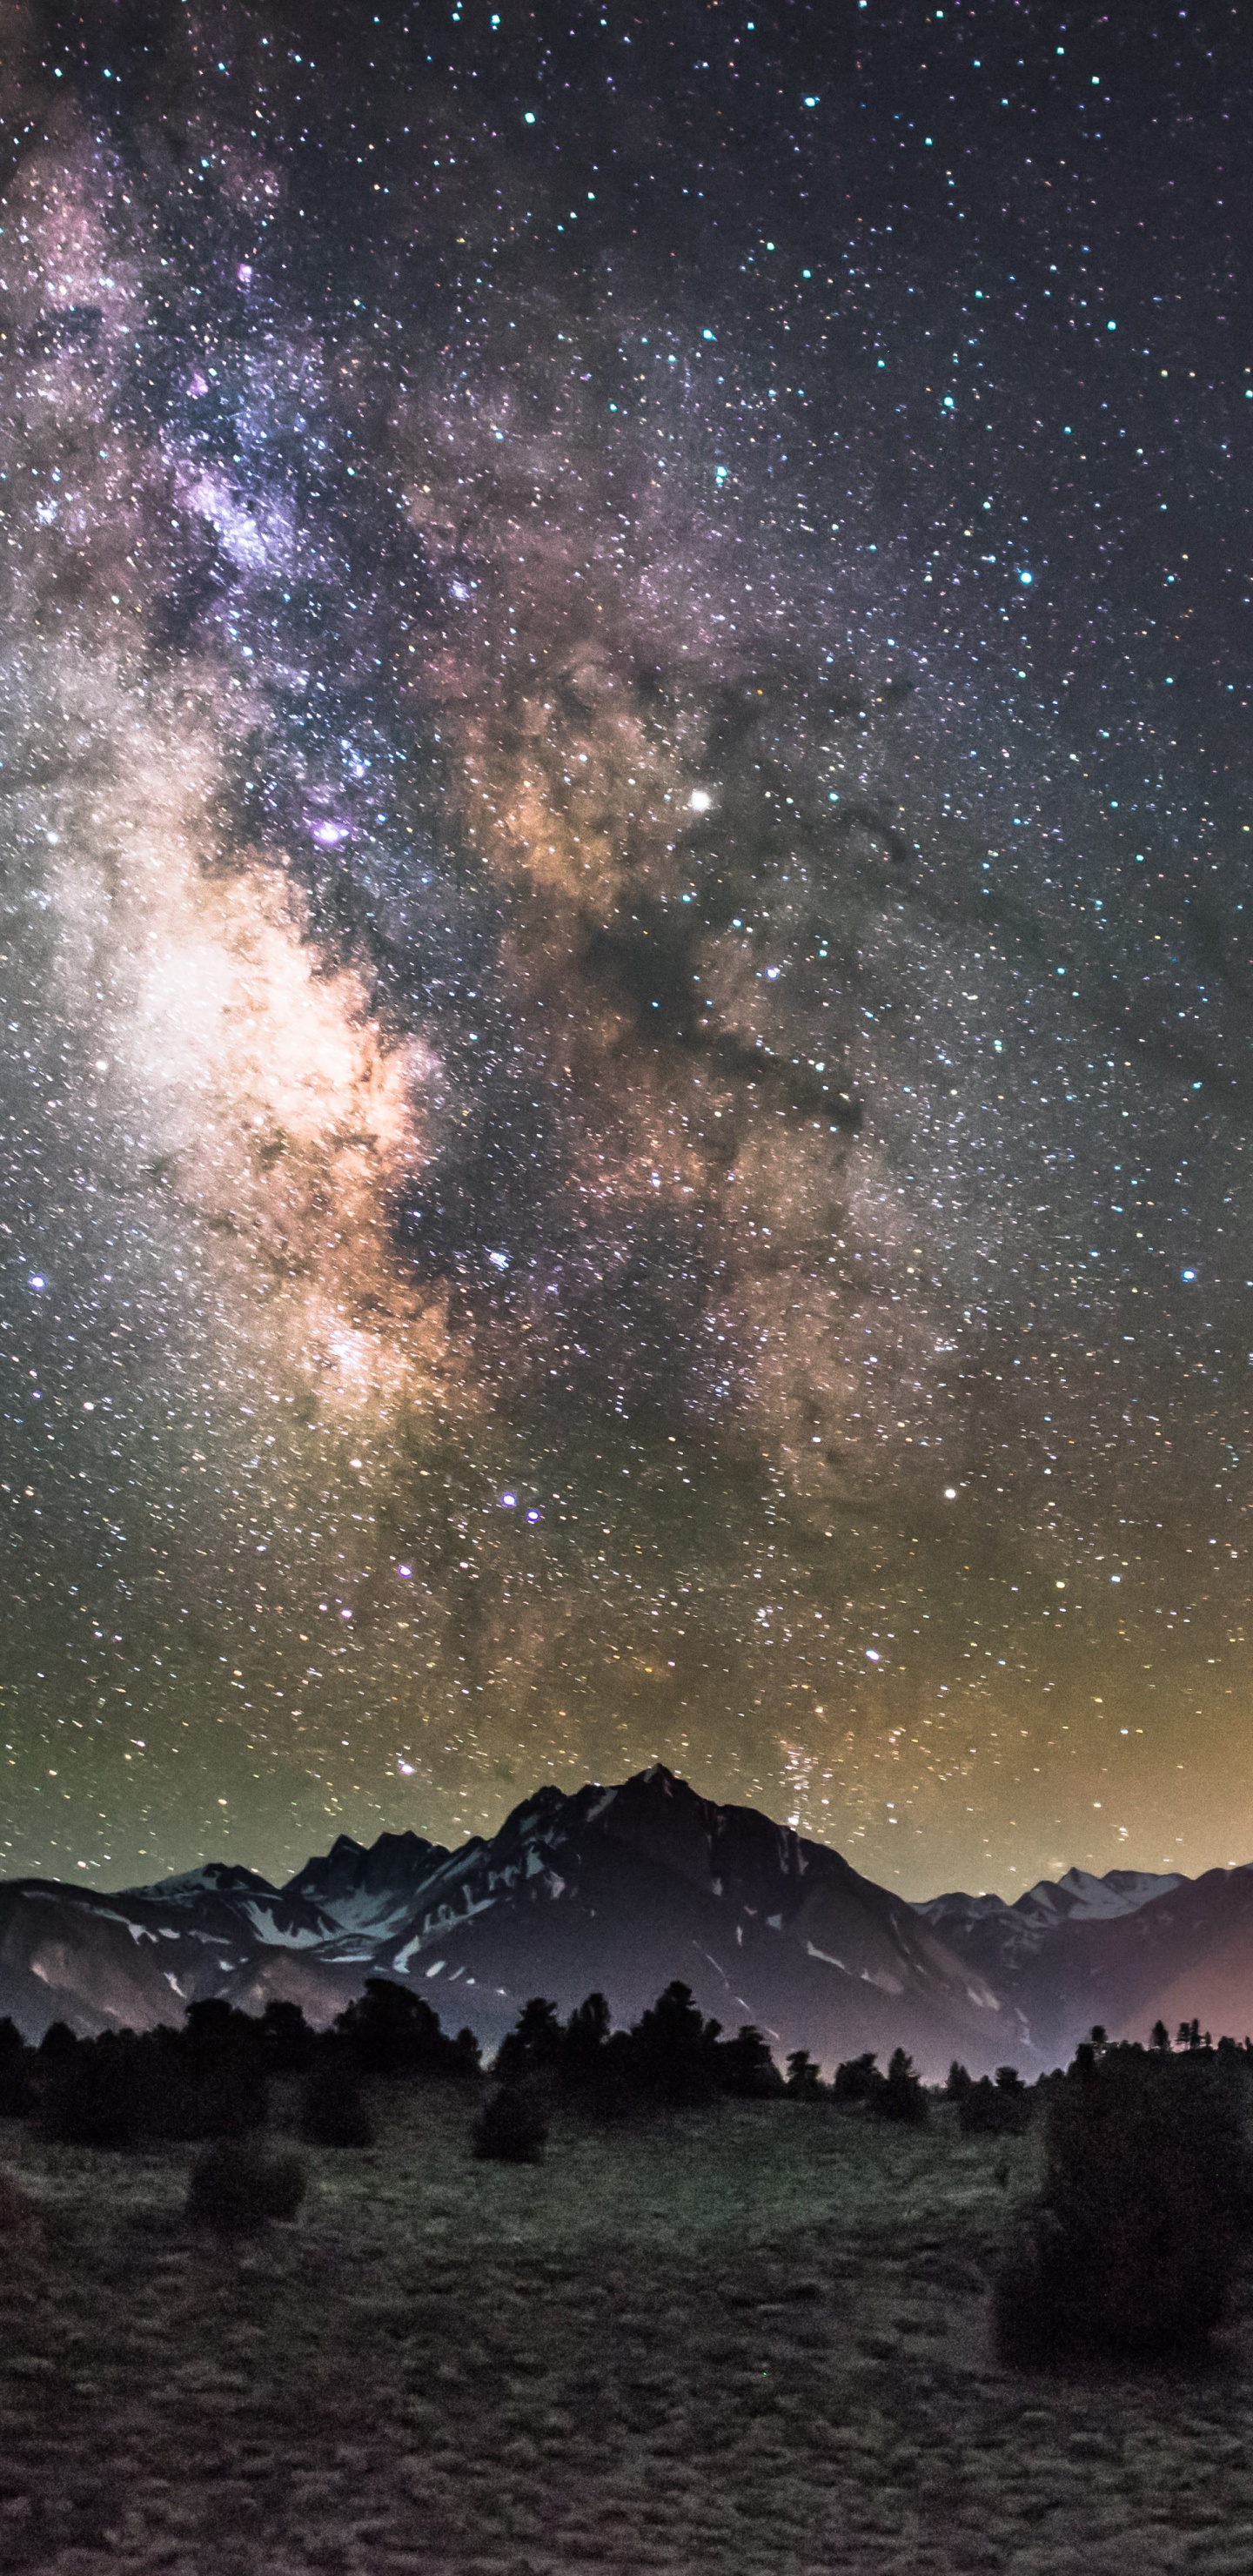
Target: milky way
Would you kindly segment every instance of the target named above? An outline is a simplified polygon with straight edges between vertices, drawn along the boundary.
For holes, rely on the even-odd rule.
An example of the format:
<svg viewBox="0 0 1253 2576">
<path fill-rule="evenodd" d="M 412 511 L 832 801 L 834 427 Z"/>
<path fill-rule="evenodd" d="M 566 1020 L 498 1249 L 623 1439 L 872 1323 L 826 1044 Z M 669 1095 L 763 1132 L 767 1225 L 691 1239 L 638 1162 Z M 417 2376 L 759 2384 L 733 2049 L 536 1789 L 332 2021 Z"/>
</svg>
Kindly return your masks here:
<svg viewBox="0 0 1253 2576">
<path fill-rule="evenodd" d="M 1250 1417 L 1248 623 L 1248 64 L 1237 12 L 1113 10 L 1092 28 L 1021 6 L 572 9 L 125 6 L 9 10 L 0 95 L 7 160 L 0 268 L 2 1206 L 5 1868 L 121 1883 L 213 1853 L 287 1870 L 336 1832 L 488 1830 L 527 1791 L 667 1761 L 706 1793 L 764 1804 L 906 1889 L 1016 1884 L 1069 1863 L 1196 1868 L 1253 1854 L 1246 1730 Z"/>
</svg>

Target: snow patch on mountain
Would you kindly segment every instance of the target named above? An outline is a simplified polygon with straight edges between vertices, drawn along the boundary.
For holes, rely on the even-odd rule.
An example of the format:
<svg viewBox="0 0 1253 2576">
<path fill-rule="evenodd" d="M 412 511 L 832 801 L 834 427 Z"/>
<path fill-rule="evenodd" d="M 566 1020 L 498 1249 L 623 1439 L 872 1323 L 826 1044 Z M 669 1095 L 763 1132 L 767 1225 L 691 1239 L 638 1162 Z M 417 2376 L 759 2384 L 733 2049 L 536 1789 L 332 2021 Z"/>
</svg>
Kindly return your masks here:
<svg viewBox="0 0 1253 2576">
<path fill-rule="evenodd" d="M 372 1891 L 359 1887 L 342 1896 L 307 1895 L 306 1901 L 315 1902 L 320 1915 L 341 1932 L 372 1936 L 383 1941 L 402 1929 L 414 1909 L 412 1897 L 400 1893 L 393 1887 Z"/>
<path fill-rule="evenodd" d="M 235 1896 L 250 1894 L 273 1898 L 279 1893 L 260 1875 L 240 1865 L 211 1861 L 198 1868 L 150 1885 L 132 1887 L 121 1892 L 124 1896 L 180 1906 L 198 1904 L 206 1895 Z"/>
<path fill-rule="evenodd" d="M 994 1894 L 972 1894 L 956 1891 L 913 1903 L 913 1910 L 943 1934 L 998 1920 L 1006 1930 L 1050 1931 L 1065 1923 L 1114 1920 L 1130 1915 L 1188 1883 L 1178 1874 L 1158 1874 L 1116 1869 L 1100 1877 L 1074 1866 L 1056 1882 L 1042 1880 L 1012 1902 Z"/>
<path fill-rule="evenodd" d="M 241 1911 L 246 1920 L 250 1922 L 259 1939 L 268 1945 L 292 1949 L 323 1949 L 326 1941 L 326 1927 L 315 1925 L 281 1924 L 275 1918 L 273 1911 L 254 1899 L 244 1901 Z"/>
<path fill-rule="evenodd" d="M 1014 1911 L 1046 1921 L 1110 1920 L 1138 1912 L 1144 1906 L 1184 1885 L 1181 1874 L 1157 1874 L 1129 1871 L 1113 1871 L 1100 1878 L 1074 1866 L 1057 1882 L 1040 1881 L 1018 1901 Z"/>
</svg>

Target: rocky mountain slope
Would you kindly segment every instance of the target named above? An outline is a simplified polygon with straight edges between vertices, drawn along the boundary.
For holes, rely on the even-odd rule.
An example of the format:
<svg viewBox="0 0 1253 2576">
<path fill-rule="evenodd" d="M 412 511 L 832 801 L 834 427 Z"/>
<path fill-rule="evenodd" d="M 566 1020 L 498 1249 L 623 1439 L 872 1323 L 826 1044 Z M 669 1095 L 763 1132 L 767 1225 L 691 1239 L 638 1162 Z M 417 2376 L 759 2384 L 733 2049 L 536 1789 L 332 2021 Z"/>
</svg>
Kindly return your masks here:
<svg viewBox="0 0 1253 2576">
<path fill-rule="evenodd" d="M 1216 2036 L 1226 2031 L 1240 2039 L 1253 2028 L 1253 1867 L 1246 1866 L 1198 1878 L 1115 1871 L 1100 1879 L 1074 1869 L 1056 1884 L 1043 1881 L 1010 1906 L 996 1897 L 949 1895 L 926 1901 L 916 1909 L 976 1977 L 984 1979 L 1017 2020 L 1032 2057 L 1050 2065 L 1066 2059 L 1077 2037 L 1098 2021 L 1115 2037 L 1145 2038 L 1159 2017 L 1174 2036 L 1180 2021 L 1196 2017 Z"/>
<path fill-rule="evenodd" d="M 255 2012 L 274 1996 L 300 2001 L 312 2023 L 326 2025 L 372 1972 L 401 1980 L 435 2004 L 449 2029 L 468 2023 L 490 2050 L 531 1994 L 546 1993 L 566 2012 L 594 1987 L 606 1992 L 618 2023 L 631 2021 L 671 1978 L 681 1977 L 728 2030 L 754 2020 L 779 2054 L 804 2045 L 823 2062 L 903 2044 L 933 2080 L 958 2056 L 976 2073 L 1013 2061 L 1028 2074 L 1065 2059 L 1093 2020 L 1143 2037 L 1160 2011 L 1170 2026 L 1195 2014 L 1216 2031 L 1253 2025 L 1253 1870 L 1211 1873 L 1196 1883 L 1118 1871 L 1101 1880 L 1075 1870 L 1016 1901 L 951 1894 L 914 1906 L 859 1875 L 842 1857 L 749 1809 L 715 1805 L 657 1766 L 616 1787 L 545 1788 L 515 1810 L 496 1835 L 449 1851 L 411 1834 L 385 1835 L 365 1850 L 345 1835 L 279 1889 L 245 1868 L 216 1863 L 153 1886 L 111 1894 L 45 1881 L 0 1882 L 0 2004 L 33 2039 L 58 2017 L 81 2032 L 178 2020 L 188 2001 L 214 1993 Z"/>
</svg>

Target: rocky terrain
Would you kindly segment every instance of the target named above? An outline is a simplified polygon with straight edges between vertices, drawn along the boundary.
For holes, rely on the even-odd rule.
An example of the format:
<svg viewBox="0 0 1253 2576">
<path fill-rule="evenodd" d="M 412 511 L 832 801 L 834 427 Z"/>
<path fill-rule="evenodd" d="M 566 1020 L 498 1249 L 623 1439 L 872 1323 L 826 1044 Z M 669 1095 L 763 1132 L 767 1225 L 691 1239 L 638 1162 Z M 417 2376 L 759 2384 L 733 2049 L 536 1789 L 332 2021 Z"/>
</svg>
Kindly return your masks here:
<svg viewBox="0 0 1253 2576">
<path fill-rule="evenodd" d="M 46 2146 L 31 2122 L 0 2122 L 0 2169 L 13 2172 L 35 2216 L 0 2244 L 0 2568 L 14 2576 L 575 2576 L 1163 2576 L 1243 2576 L 1253 2561 L 1253 2323 L 1243 2287 L 1211 2360 L 1194 2369 L 1013 2370 L 996 2358 L 988 2290 L 1019 2194 L 1030 2187 L 1036 2139 L 963 2140 L 943 2109 L 922 2133 L 893 2131 L 825 2104 L 729 2104 L 600 2132 L 562 2114 L 541 2167 L 478 2164 L 469 2152 L 474 2103 L 463 2086 L 376 2088 L 376 2145 L 360 2153 L 308 2152 L 309 2196 L 297 2220 L 236 2244 L 205 2239 L 183 2217 L 190 2149 L 140 2156 Z"/>
</svg>

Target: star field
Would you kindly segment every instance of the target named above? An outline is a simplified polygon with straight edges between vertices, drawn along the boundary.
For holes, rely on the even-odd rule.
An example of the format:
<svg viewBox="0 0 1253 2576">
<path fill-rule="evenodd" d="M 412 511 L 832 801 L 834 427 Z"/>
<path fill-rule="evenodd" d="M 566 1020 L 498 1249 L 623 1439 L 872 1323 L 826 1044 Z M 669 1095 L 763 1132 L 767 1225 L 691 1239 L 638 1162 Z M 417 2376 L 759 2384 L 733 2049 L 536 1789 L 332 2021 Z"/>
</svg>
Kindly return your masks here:
<svg viewBox="0 0 1253 2576">
<path fill-rule="evenodd" d="M 958 1883 L 1012 1890 L 1068 1865 L 1196 1869 L 1253 1855 L 1246 1730 L 1253 1267 L 1248 1188 L 1253 813 L 1249 797 L 1249 68 L 1238 11 L 878 6 L 574 8 L 54 5 L 16 9 L 0 75 L 0 620 L 0 1524 L 5 1552 L 0 1831 L 4 1869 L 122 1884 L 219 1855 L 286 1872 L 338 1830 L 488 1831 L 528 1791 L 666 1761 L 707 1794 L 765 1805 L 911 1895 Z"/>
</svg>

